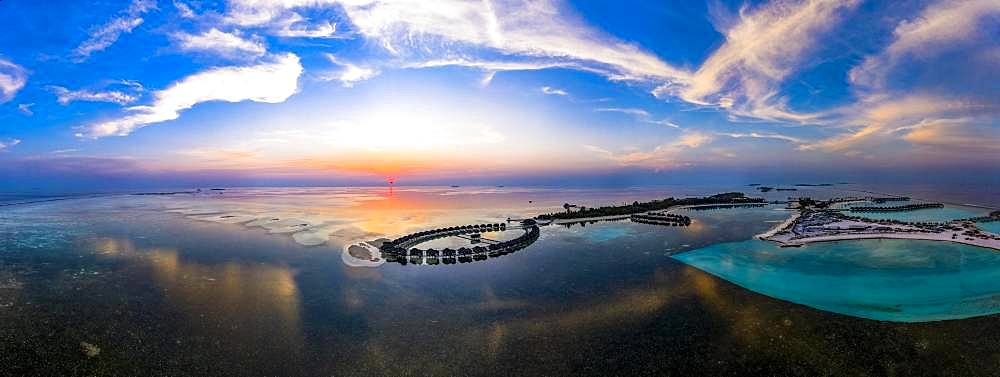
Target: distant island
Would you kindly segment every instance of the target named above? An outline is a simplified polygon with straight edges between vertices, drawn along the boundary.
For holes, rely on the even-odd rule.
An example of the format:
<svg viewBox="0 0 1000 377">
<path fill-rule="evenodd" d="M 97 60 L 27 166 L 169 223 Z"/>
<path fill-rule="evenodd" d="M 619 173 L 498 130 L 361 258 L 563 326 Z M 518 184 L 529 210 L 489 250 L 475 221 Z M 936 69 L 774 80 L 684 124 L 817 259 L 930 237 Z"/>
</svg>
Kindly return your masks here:
<svg viewBox="0 0 1000 377">
<path fill-rule="evenodd" d="M 773 190 L 778 191 L 797 191 L 797 189 L 795 188 L 778 188 L 767 186 L 759 186 L 758 185 L 757 190 L 761 192 L 769 192 Z"/>
<path fill-rule="evenodd" d="M 686 198 L 676 199 L 671 197 L 666 199 L 643 202 L 636 201 L 632 203 L 619 206 L 607 206 L 592 208 L 575 206 L 570 204 L 563 204 L 566 211 L 539 215 L 535 218 L 542 220 L 561 220 L 595 218 L 614 216 L 626 216 L 653 211 L 660 211 L 682 206 L 713 205 L 736 205 L 756 203 L 766 203 L 765 199 L 747 197 L 741 192 L 727 192 L 706 197 Z M 578 208 L 572 212 L 571 208 Z"/>
</svg>

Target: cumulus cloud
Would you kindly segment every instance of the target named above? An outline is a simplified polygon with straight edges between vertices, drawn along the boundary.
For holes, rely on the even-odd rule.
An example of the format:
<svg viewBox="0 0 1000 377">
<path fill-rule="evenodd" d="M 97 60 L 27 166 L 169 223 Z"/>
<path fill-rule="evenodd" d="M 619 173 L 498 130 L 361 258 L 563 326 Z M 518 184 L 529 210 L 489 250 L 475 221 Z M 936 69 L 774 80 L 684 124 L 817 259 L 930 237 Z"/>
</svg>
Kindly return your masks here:
<svg viewBox="0 0 1000 377">
<path fill-rule="evenodd" d="M 98 52 L 103 50 L 115 43 L 123 33 L 129 33 L 144 22 L 142 15 L 150 10 L 155 8 L 156 4 L 155 0 L 134 0 L 129 7 L 122 11 L 119 16 L 112 19 L 106 23 L 93 29 L 90 33 L 90 37 L 77 47 L 73 52 L 74 60 L 78 62 L 87 60 L 93 52 Z"/>
<path fill-rule="evenodd" d="M 207 52 L 228 57 L 240 57 L 244 56 L 253 57 L 259 57 L 266 53 L 266 45 L 260 38 L 253 36 L 246 38 L 242 37 L 238 32 L 230 33 L 221 31 L 215 28 L 211 29 L 201 34 L 178 33 L 173 36 L 178 42 L 181 49 L 187 51 L 194 51 Z"/>
<path fill-rule="evenodd" d="M 0 58 L 0 103 L 4 103 L 9 101 L 14 98 L 18 91 L 23 88 L 27 81 L 27 71 L 22 67 L 6 59 Z"/>
<path fill-rule="evenodd" d="M 735 19 L 716 20 L 715 24 L 725 36 L 725 43 L 710 55 L 682 86 L 672 83 L 660 86 L 652 92 L 659 97 L 675 96 L 694 104 L 720 107 L 735 115 L 759 119 L 800 122 L 809 122 L 821 117 L 816 114 L 800 114 L 789 109 L 779 87 L 791 75 L 799 71 L 803 62 L 816 47 L 818 38 L 842 20 L 843 15 L 857 6 L 859 0 L 808 0 L 796 1 L 776 0 L 755 9 L 742 8 Z"/>
<path fill-rule="evenodd" d="M 0 151 L 2 151 L 6 149 L 17 145 L 21 143 L 21 140 L 17 139 L 0 139 Z"/>
<path fill-rule="evenodd" d="M 365 67 L 346 62 L 331 54 L 324 54 L 330 62 L 341 67 L 340 70 L 322 75 L 320 79 L 327 81 L 340 81 L 344 87 L 353 87 L 356 83 L 370 79 L 378 75 L 378 70 L 370 67 Z"/>
<path fill-rule="evenodd" d="M 128 109 L 129 114 L 120 118 L 84 126 L 78 136 L 94 138 L 115 135 L 122 136 L 127 135 L 136 129 L 152 124 L 177 119 L 181 112 L 203 102 L 216 101 L 234 102 L 251 101 L 265 103 L 278 103 L 283 102 L 298 90 L 298 79 L 302 72 L 302 67 L 297 56 L 291 53 L 274 57 L 273 61 L 255 65 L 215 68 L 186 77 L 174 83 L 167 88 L 153 93 L 155 100 L 149 105 L 132 107 Z"/>
</svg>

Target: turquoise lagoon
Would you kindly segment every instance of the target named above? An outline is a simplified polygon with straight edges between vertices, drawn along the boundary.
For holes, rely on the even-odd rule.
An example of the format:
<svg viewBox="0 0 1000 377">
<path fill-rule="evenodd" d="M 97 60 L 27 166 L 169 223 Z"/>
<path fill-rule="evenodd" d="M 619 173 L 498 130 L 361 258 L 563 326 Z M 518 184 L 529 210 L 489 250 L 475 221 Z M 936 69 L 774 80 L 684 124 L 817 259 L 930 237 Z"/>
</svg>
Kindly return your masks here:
<svg viewBox="0 0 1000 377">
<path fill-rule="evenodd" d="M 985 248 L 943 242 L 900 240 L 867 240 L 810 244 L 800 248 L 783 248 L 766 241 L 748 240 L 713 245 L 673 256 L 677 260 L 761 294 L 823 310 L 857 317 L 894 322 L 920 322 L 959 319 L 1000 313 L 1000 254 Z"/>
<path fill-rule="evenodd" d="M 990 210 L 982 208 L 964 206 L 946 205 L 941 208 L 929 208 L 910 211 L 890 212 L 877 212 L 855 213 L 848 212 L 848 214 L 879 220 L 893 220 L 911 222 L 945 222 L 953 220 L 982 216 L 989 214 Z M 866 202 L 864 203 L 850 203 L 848 207 L 875 205 L 878 206 L 886 206 L 889 204 L 874 204 Z M 896 205 L 908 204 L 912 202 L 900 202 L 891 204 Z"/>
<path fill-rule="evenodd" d="M 982 230 L 996 234 L 1000 234 L 1000 221 L 995 221 L 993 222 L 983 222 L 975 224 Z"/>
</svg>

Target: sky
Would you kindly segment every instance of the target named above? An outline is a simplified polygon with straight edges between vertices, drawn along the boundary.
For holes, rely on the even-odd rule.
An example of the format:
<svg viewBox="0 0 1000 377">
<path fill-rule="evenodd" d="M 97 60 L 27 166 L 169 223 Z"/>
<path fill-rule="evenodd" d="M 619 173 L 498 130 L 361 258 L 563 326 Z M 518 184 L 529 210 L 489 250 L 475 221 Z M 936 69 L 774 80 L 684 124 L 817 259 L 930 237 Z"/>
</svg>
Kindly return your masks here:
<svg viewBox="0 0 1000 377">
<path fill-rule="evenodd" d="M 496 184 L 597 185 L 750 181 L 770 179 L 933 181 L 997 184 L 1000 176 L 1000 0 L 864 1 L 681 1 L 433 0 L 184 0 L 54 1 L 0 0 L 0 155 L 0 189 L 64 189 L 214 185 L 378 185 L 391 176 L 400 184 Z"/>
</svg>

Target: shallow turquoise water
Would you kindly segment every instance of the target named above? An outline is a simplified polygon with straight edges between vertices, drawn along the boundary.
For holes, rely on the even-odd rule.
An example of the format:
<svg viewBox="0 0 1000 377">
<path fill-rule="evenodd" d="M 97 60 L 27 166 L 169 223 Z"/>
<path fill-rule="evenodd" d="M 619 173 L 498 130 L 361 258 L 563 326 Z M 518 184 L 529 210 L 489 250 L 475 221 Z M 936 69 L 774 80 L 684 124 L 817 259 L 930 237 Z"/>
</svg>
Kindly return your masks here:
<svg viewBox="0 0 1000 377">
<path fill-rule="evenodd" d="M 956 244 L 926 241 L 892 240 L 871 240 L 812 244 L 801 248 L 781 248 L 769 242 L 750 240 L 713 245 L 673 256 L 678 260 L 759 293 L 819 309 L 869 319 L 902 322 L 920 322 L 967 318 L 1000 312 L 1000 253 L 988 249 Z"/>
<path fill-rule="evenodd" d="M 1000 221 L 995 221 L 993 222 L 978 223 L 976 224 L 980 229 L 996 234 L 1000 234 Z"/>
<path fill-rule="evenodd" d="M 860 216 L 873 219 L 883 219 L 903 221 L 923 221 L 944 222 L 952 220 L 987 215 L 988 210 L 969 207 L 960 207 L 947 205 L 942 208 L 932 208 L 901 212 L 867 213 L 858 213 L 848 212 L 848 214 Z"/>
</svg>

